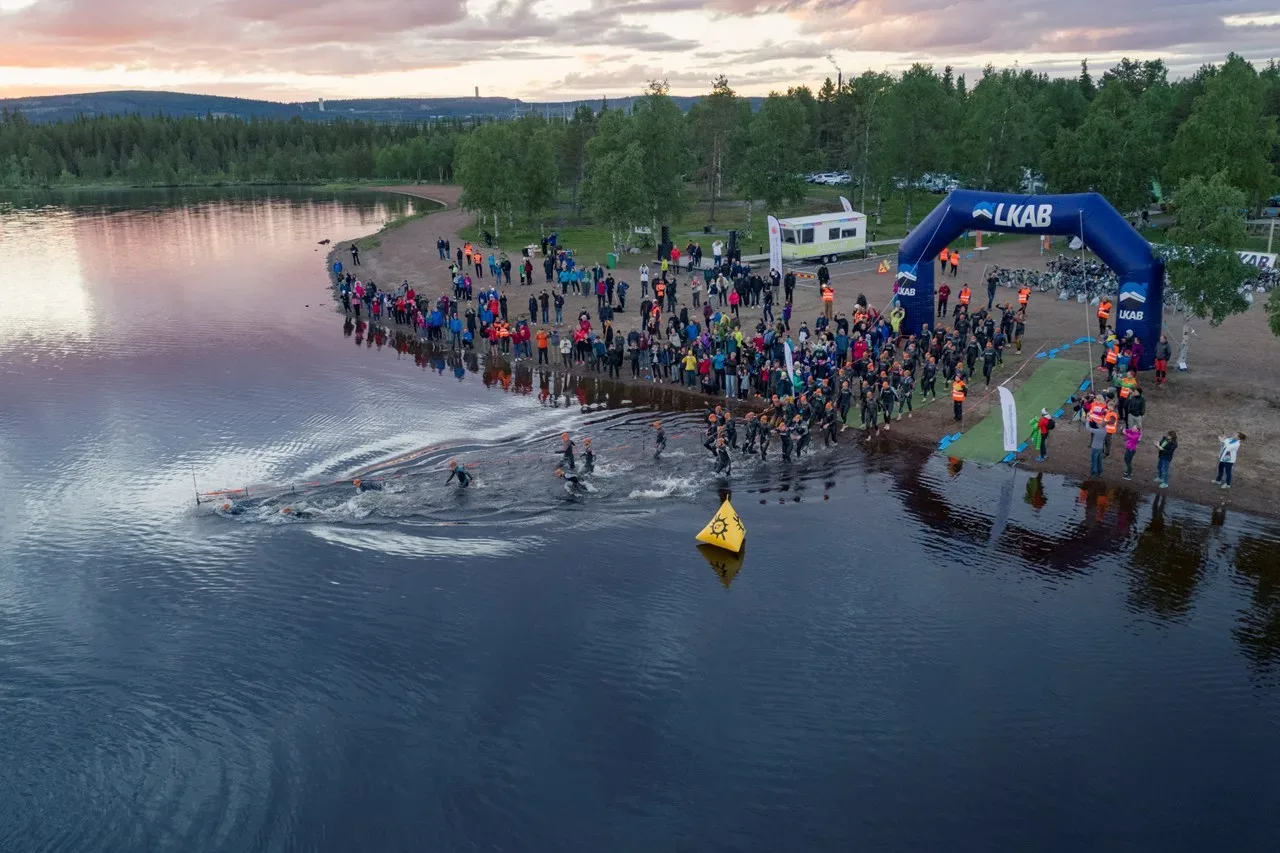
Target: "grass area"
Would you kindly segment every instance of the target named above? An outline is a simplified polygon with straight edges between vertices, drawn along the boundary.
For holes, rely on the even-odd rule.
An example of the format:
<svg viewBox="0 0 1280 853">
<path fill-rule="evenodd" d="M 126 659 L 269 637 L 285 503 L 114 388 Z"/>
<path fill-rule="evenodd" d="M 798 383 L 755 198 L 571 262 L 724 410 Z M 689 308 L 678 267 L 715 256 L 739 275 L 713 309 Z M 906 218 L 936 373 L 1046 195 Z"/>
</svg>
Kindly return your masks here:
<svg viewBox="0 0 1280 853">
<path fill-rule="evenodd" d="M 1057 411 L 1072 394 L 1076 392 L 1088 372 L 1088 365 L 1078 360 L 1056 359 L 1044 359 L 1035 370 L 1013 393 L 1017 408 L 1019 436 L 1021 440 L 1027 440 L 1033 430 L 1032 421 L 1038 418 L 1042 409 L 1048 409 L 1051 414 Z M 994 402 L 987 415 L 946 448 L 946 454 L 953 457 L 987 463 L 999 463 L 1006 455 L 1003 445 L 1003 421 L 1000 406 Z M 986 389 L 980 384 L 971 383 L 971 393 L 981 392 Z"/>
</svg>

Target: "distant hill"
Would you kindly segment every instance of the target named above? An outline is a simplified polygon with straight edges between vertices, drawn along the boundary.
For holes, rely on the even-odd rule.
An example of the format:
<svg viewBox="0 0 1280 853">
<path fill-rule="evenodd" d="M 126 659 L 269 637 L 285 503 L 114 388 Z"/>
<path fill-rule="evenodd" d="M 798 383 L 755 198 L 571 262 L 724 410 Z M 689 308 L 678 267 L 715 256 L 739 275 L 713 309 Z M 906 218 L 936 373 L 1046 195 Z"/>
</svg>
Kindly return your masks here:
<svg viewBox="0 0 1280 853">
<path fill-rule="evenodd" d="M 287 119 L 295 117 L 317 121 L 345 118 L 372 121 L 405 122 L 491 117 L 510 118 L 533 112 L 553 116 L 570 114 L 582 103 L 599 110 L 601 99 L 560 102 L 528 102 L 517 99 L 497 97 L 360 99 L 325 101 L 322 110 L 318 101 L 293 103 L 160 91 L 113 91 L 91 93 L 0 99 L 0 110 L 23 113 L 32 122 L 49 122 L 71 120 L 79 116 L 93 116 L 131 114 L 205 117 L 210 114 L 220 117 Z M 608 100 L 610 108 L 630 109 L 639 96 Z M 699 98 L 673 97 L 681 109 L 687 111 Z M 759 106 L 761 98 L 751 98 L 753 109 Z"/>
</svg>

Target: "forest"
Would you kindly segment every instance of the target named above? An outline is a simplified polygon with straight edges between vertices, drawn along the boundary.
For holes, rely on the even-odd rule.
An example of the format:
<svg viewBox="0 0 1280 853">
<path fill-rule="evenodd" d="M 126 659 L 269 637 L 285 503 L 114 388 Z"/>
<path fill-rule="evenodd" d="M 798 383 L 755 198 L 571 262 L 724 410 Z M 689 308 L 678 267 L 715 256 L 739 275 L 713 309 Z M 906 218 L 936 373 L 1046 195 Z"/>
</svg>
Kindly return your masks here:
<svg viewBox="0 0 1280 853">
<path fill-rule="evenodd" d="M 66 184 L 124 184 L 142 186 L 230 183 L 315 183 L 368 180 L 451 181 L 457 140 L 466 128 L 461 122 L 439 122 L 423 125 L 351 121 L 317 122 L 266 119 L 145 117 L 137 115 L 106 116 L 43 124 L 28 122 L 21 113 L 0 113 L 0 187 L 42 187 Z"/>
<path fill-rule="evenodd" d="M 806 171 L 838 168 L 851 176 L 847 193 L 859 209 L 873 211 L 889 195 L 905 196 L 908 227 L 927 191 L 919 188 L 926 174 L 945 174 L 972 188 L 1018 191 L 1028 174 L 1042 174 L 1049 192 L 1097 190 L 1126 212 L 1149 203 L 1155 189 L 1171 195 L 1187 178 L 1221 173 L 1254 210 L 1278 191 L 1280 68 L 1273 62 L 1260 69 L 1234 54 L 1173 81 L 1163 61 L 1124 61 L 1096 76 L 1084 62 L 1076 77 L 1053 77 L 1024 68 L 986 68 L 976 80 L 920 63 L 898 74 L 869 71 L 839 83 L 828 78 L 816 92 L 802 86 L 769 95 L 756 110 L 721 76 L 686 113 L 657 80 L 628 110 L 581 106 L 571 117 L 420 124 L 218 118 L 100 117 L 48 124 L 29 123 L 20 113 L 0 115 L 0 186 L 17 187 L 86 183 L 161 185 L 200 183 L 309 183 L 355 181 L 456 181 L 464 187 L 464 205 L 491 222 L 535 221 L 559 203 L 595 224 L 620 234 L 677 218 L 700 200 L 713 224 L 721 201 L 760 203 L 772 210 L 804 196 Z"/>
</svg>

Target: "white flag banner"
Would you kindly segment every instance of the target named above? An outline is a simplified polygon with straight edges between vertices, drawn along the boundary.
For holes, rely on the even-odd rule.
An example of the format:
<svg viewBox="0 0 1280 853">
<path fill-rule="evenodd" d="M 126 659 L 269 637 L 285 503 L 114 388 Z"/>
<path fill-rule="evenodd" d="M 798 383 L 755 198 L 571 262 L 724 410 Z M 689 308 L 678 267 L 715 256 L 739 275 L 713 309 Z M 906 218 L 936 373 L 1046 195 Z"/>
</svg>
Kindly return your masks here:
<svg viewBox="0 0 1280 853">
<path fill-rule="evenodd" d="M 1012 392 L 1001 384 L 998 388 L 1003 424 L 1003 443 L 1005 452 L 1015 452 L 1019 446 L 1016 405 Z"/>
<path fill-rule="evenodd" d="M 767 219 L 769 234 L 769 259 L 771 270 L 776 270 L 782 274 L 782 245 L 779 221 L 771 214 Z"/>
<path fill-rule="evenodd" d="M 785 364 L 788 375 L 794 384 L 795 379 L 792 346 L 789 340 L 785 344 Z"/>
<path fill-rule="evenodd" d="M 844 196 L 840 196 L 839 199 L 845 212 L 854 212 L 853 208 L 850 201 Z"/>
</svg>

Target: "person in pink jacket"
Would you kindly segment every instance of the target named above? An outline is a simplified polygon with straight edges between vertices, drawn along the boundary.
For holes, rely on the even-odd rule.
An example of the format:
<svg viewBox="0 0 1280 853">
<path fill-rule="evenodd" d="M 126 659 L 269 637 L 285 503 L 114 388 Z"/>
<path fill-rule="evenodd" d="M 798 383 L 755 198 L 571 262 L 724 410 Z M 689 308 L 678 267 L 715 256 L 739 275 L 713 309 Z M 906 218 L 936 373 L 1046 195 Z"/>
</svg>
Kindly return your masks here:
<svg viewBox="0 0 1280 853">
<path fill-rule="evenodd" d="M 1124 442 L 1125 450 L 1124 454 L 1125 468 L 1124 479 L 1128 480 L 1132 478 L 1132 462 L 1141 438 L 1142 434 L 1141 430 L 1135 425 L 1124 429 Z"/>
</svg>

